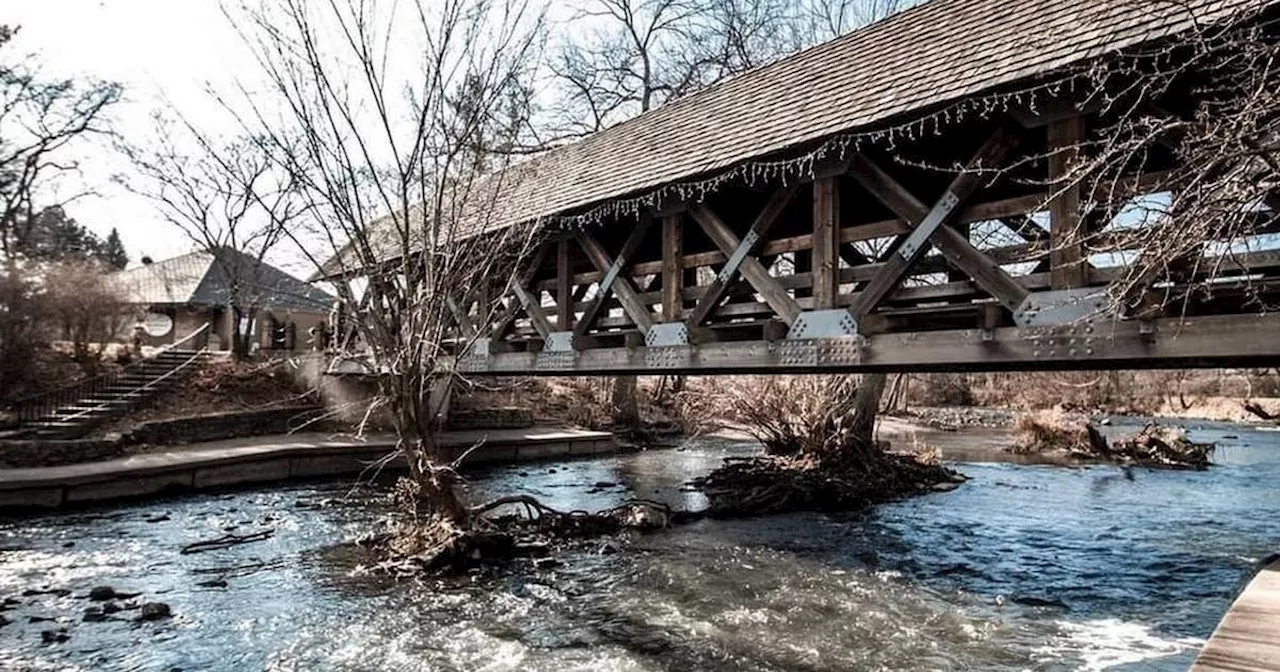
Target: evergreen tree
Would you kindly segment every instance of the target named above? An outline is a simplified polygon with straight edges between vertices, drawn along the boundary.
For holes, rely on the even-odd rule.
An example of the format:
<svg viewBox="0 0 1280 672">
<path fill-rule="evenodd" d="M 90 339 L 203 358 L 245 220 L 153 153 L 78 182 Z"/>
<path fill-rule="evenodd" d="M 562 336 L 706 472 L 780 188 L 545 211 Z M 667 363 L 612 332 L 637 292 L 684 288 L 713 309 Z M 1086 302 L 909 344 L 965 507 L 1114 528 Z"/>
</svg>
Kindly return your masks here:
<svg viewBox="0 0 1280 672">
<path fill-rule="evenodd" d="M 110 233 L 101 247 L 98 253 L 98 258 L 110 268 L 117 270 L 122 270 L 129 264 L 129 258 L 121 240 L 117 229 L 113 227 Z"/>
</svg>

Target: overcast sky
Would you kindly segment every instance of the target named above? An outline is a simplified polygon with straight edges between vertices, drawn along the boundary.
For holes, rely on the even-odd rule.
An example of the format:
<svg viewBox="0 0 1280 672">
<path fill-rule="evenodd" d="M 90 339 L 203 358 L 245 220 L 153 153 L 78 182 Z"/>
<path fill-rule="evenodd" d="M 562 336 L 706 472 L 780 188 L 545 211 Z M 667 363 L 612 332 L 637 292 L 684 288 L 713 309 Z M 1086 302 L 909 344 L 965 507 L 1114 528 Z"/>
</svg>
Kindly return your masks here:
<svg viewBox="0 0 1280 672">
<path fill-rule="evenodd" d="M 250 67 L 247 53 L 214 0 L 5 0 L 0 22 L 21 27 L 9 49 L 34 56 L 47 76 L 89 76 L 123 83 L 127 100 L 112 113 L 122 134 L 138 140 L 146 137 L 152 112 L 166 97 L 185 110 L 207 107 L 206 83 L 227 83 L 234 72 Z M 67 180 L 58 187 L 63 198 L 87 186 L 98 193 L 72 201 L 66 208 L 74 218 L 102 235 L 117 226 L 134 263 L 144 254 L 160 259 L 192 250 L 194 244 L 175 228 L 159 218 L 150 203 L 112 183 L 112 176 L 128 169 L 128 165 L 108 152 L 93 151 L 83 159 L 84 173 L 80 180 Z"/>
</svg>

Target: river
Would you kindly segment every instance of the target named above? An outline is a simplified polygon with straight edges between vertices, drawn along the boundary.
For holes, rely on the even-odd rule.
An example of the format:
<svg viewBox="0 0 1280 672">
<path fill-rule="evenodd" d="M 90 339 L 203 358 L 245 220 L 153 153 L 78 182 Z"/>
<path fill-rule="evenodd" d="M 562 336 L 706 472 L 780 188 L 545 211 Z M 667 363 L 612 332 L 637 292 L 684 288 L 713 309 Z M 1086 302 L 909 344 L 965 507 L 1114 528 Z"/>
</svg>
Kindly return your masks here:
<svg viewBox="0 0 1280 672">
<path fill-rule="evenodd" d="M 0 522 L 0 597 L 18 597 L 0 631 L 0 668 L 18 670 L 823 670 L 1184 670 L 1215 625 L 1254 562 L 1280 548 L 1280 435 L 1241 426 L 1202 424 L 1192 437 L 1221 442 L 1216 466 L 1204 473 L 995 463 L 979 450 L 1004 440 L 998 431 L 930 436 L 971 480 L 954 492 L 930 494 L 849 516 L 801 514 L 738 521 L 704 521 L 607 547 L 603 540 L 563 554 L 558 567 L 536 569 L 529 565 L 448 581 L 373 577 L 357 569 L 366 559 L 344 547 L 386 514 L 385 496 L 339 484 L 311 484 L 183 498 Z M 683 448 L 561 463 L 511 466 L 475 475 L 475 497 L 526 490 L 561 508 L 601 508 L 635 494 L 696 507 L 700 498 L 679 486 L 729 456 L 752 452 L 748 444 L 707 440 Z M 172 605 L 174 618 L 154 623 L 80 621 L 89 588 L 103 583 Z M 190 555 L 177 552 L 187 542 L 270 528 L 276 533 L 266 541 Z M 71 638 L 62 644 L 43 644 L 40 632 L 64 625 Z M 24 589 L 71 589 L 71 595 L 22 595 Z M 31 616 L 64 620 L 31 623 Z"/>
</svg>

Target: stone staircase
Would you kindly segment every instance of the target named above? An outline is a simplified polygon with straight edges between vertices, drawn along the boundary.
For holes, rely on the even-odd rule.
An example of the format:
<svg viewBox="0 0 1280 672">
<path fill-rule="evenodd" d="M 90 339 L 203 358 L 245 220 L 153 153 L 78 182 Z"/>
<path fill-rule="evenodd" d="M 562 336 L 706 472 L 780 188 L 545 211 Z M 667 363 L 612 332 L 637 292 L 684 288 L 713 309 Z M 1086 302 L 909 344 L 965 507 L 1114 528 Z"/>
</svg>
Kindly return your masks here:
<svg viewBox="0 0 1280 672">
<path fill-rule="evenodd" d="M 116 373 L 91 379 L 39 399 L 29 400 L 21 412 L 23 416 L 16 431 L 5 438 L 30 440 L 51 439 L 63 440 L 81 438 L 99 426 L 118 419 L 177 385 L 210 354 L 203 350 L 167 349 L 152 357 L 133 364 Z"/>
<path fill-rule="evenodd" d="M 69 386 L 16 402 L 3 410 L 15 420 L 14 429 L 0 432 L 0 440 L 65 440 L 82 438 L 99 426 L 120 418 L 178 384 L 205 359 L 212 356 L 206 348 L 210 324 L 205 324 L 184 338 L 146 358 L 117 371 L 83 380 Z"/>
</svg>

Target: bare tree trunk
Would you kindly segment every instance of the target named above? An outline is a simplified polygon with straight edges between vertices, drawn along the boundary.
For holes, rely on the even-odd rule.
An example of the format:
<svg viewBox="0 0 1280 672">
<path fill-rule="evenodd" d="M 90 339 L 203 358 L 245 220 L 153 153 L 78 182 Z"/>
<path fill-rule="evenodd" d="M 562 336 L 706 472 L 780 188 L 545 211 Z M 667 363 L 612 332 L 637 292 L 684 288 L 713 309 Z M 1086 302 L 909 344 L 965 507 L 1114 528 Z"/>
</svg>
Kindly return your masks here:
<svg viewBox="0 0 1280 672">
<path fill-rule="evenodd" d="M 874 445 L 874 430 L 881 397 L 886 387 L 887 374 L 882 373 L 864 374 L 857 391 L 851 416 L 852 421 L 849 428 L 855 440 L 866 445 Z"/>
<path fill-rule="evenodd" d="M 875 423 L 882 395 L 887 384 L 887 374 L 877 373 L 864 375 L 857 388 L 852 405 L 842 417 L 829 419 L 829 428 L 816 457 L 822 461 L 845 466 L 872 467 L 883 455 L 874 438 Z"/>
<path fill-rule="evenodd" d="M 637 376 L 632 375 L 615 377 L 611 401 L 614 426 L 630 430 L 638 430 L 641 424 L 638 403 Z"/>
</svg>

